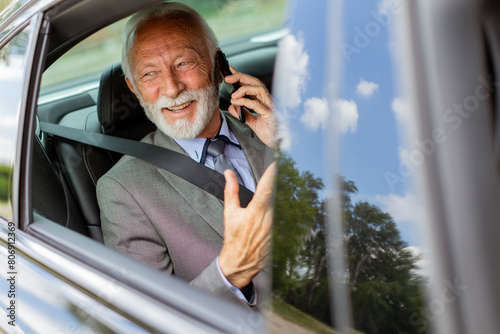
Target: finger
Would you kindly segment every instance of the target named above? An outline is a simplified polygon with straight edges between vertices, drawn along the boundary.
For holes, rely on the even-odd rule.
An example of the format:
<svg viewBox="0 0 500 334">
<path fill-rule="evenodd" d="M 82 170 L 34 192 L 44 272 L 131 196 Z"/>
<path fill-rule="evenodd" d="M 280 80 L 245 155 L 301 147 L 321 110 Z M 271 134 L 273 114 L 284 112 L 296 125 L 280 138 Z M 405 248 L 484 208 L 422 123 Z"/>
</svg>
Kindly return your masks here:
<svg viewBox="0 0 500 334">
<path fill-rule="evenodd" d="M 233 116 L 238 119 L 241 111 L 242 111 L 240 106 L 229 105 L 228 112 Z"/>
<path fill-rule="evenodd" d="M 261 206 L 268 205 L 273 192 L 274 180 L 276 169 L 276 161 L 268 167 L 260 179 L 257 185 L 255 193 L 252 200 L 249 204 L 249 206 Z"/>
<path fill-rule="evenodd" d="M 225 77 L 225 81 L 231 84 L 237 82 L 239 82 L 244 85 L 250 85 L 264 87 L 266 86 L 258 79 L 252 76 L 239 72 L 234 69 L 234 67 L 230 66 L 230 69 L 233 74 Z"/>
<path fill-rule="evenodd" d="M 231 104 L 236 107 L 244 107 L 251 110 L 260 115 L 271 115 L 271 108 L 257 100 L 253 100 L 244 98 L 240 99 L 231 99 Z"/>
<path fill-rule="evenodd" d="M 224 171 L 224 174 L 226 182 L 224 190 L 224 203 L 225 201 L 224 209 L 234 209 L 241 208 L 239 196 L 239 185 L 236 177 L 233 171 L 228 169 Z"/>
<path fill-rule="evenodd" d="M 253 118 L 257 117 L 253 115 L 245 108 L 243 108 L 239 106 L 230 105 L 228 109 L 228 112 L 234 117 L 241 120 L 240 114 L 242 113 L 246 114 L 243 116 L 245 116 L 244 120 L 248 120 L 248 117 L 255 117 Z"/>
<path fill-rule="evenodd" d="M 243 86 L 242 86 L 236 91 L 231 94 L 231 98 L 241 98 L 245 96 L 249 96 L 257 98 L 264 101 L 271 102 L 272 100 L 271 95 L 269 92 L 266 87 L 247 85 Z"/>
</svg>

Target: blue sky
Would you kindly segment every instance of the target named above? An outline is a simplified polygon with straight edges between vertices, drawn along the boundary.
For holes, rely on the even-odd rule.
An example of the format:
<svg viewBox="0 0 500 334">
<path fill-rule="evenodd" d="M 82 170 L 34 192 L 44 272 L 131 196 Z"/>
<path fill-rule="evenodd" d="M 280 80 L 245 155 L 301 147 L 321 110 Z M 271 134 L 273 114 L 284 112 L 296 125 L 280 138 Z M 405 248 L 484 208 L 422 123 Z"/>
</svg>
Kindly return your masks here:
<svg viewBox="0 0 500 334">
<path fill-rule="evenodd" d="M 328 11 L 320 1 L 298 1 L 292 5 L 292 9 L 301 14 L 300 19 L 290 22 L 290 34 L 282 41 L 277 72 L 288 71 L 286 82 L 277 82 L 275 86 L 278 107 L 285 119 L 281 135 L 284 139 L 283 146 L 295 159 L 300 170 L 307 170 L 324 179 L 326 174 L 321 152 L 330 153 L 329 148 L 324 146 L 325 131 L 332 131 L 326 125 L 334 107 L 342 114 L 339 129 L 342 134 L 341 173 L 346 179 L 354 181 L 359 190 L 353 201 L 364 200 L 376 205 L 393 216 L 403 237 L 410 245 L 421 246 L 422 242 L 415 220 L 419 212 L 415 194 L 411 187 L 411 179 L 401 174 L 401 153 L 405 151 L 398 131 L 401 119 L 405 110 L 399 87 L 396 83 L 396 70 L 393 56 L 389 50 L 392 43 L 391 32 L 396 16 L 400 15 L 400 0 L 357 0 L 343 2 L 341 43 L 335 51 L 337 56 L 342 57 L 342 69 L 338 97 L 332 102 L 323 89 L 330 79 L 325 68 L 325 48 L 327 36 L 322 34 L 328 18 L 317 15 Z M 280 100 L 280 96 L 288 96 L 286 101 Z M 305 17 L 315 17 L 306 21 Z M 388 179 L 389 175 L 396 178 Z"/>
</svg>

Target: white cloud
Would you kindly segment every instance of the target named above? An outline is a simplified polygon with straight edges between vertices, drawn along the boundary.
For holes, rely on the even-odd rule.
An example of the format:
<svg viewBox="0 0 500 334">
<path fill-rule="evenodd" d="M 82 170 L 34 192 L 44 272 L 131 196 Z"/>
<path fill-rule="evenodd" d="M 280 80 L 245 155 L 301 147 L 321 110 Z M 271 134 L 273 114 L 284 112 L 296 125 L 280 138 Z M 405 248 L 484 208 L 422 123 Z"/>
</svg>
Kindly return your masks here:
<svg viewBox="0 0 500 334">
<path fill-rule="evenodd" d="M 396 120 L 400 136 L 401 144 L 404 147 L 399 150 L 402 151 L 419 149 L 415 147 L 413 141 L 416 135 L 416 126 L 417 122 L 415 118 L 416 114 L 412 113 L 412 109 L 407 99 L 400 97 L 395 97 L 392 103 L 392 111 Z M 400 153 L 400 159 L 402 156 Z"/>
<path fill-rule="evenodd" d="M 276 111 L 278 122 L 278 132 L 277 136 L 280 143 L 280 148 L 285 151 L 289 151 L 293 143 L 294 135 L 290 129 L 289 121 L 295 117 L 298 106 L 302 103 L 302 96 L 305 90 L 306 82 L 308 75 L 309 56 L 305 50 L 303 40 L 292 35 L 288 34 L 279 41 L 279 51 L 277 57 L 275 69 L 275 78 L 273 94 L 276 101 Z"/>
<path fill-rule="evenodd" d="M 286 151 L 290 151 L 293 141 L 293 134 L 290 129 L 287 123 L 283 120 L 278 119 L 277 140 L 278 138 L 279 145 L 281 150 Z"/>
<path fill-rule="evenodd" d="M 357 124 L 359 116 L 358 111 L 357 105 L 353 100 L 349 101 L 340 99 L 336 101 L 334 106 L 339 113 L 339 129 L 343 135 L 348 132 L 354 133 L 357 129 Z"/>
<path fill-rule="evenodd" d="M 399 97 L 398 97 L 393 100 L 392 105 L 392 110 L 394 114 L 396 119 L 400 124 L 401 125 L 407 125 L 410 120 L 410 117 L 408 105 L 404 99 Z"/>
<path fill-rule="evenodd" d="M 329 115 L 329 111 L 328 104 L 327 100 L 323 98 L 322 99 L 314 97 L 307 100 L 304 104 L 304 113 L 301 118 L 301 122 L 305 124 L 308 129 L 315 131 L 320 127 L 324 129 L 326 127 Z"/>
<path fill-rule="evenodd" d="M 379 86 L 379 85 L 372 82 L 368 82 L 368 81 L 362 79 L 356 88 L 358 93 L 359 94 L 363 97 L 365 98 L 369 98 L 370 97 L 378 90 Z"/>
<path fill-rule="evenodd" d="M 387 195 L 377 195 L 373 198 L 374 202 L 375 202 L 381 205 L 382 210 L 388 212 L 393 218 L 397 222 L 411 222 L 418 221 L 419 213 L 423 211 L 420 210 L 420 206 L 418 200 L 416 196 L 410 192 L 406 192 L 404 196 L 401 196 L 391 193 Z"/>
<path fill-rule="evenodd" d="M 405 248 L 405 249 L 415 257 L 418 259 L 415 263 L 417 267 L 416 272 L 421 275 L 426 277 L 430 277 L 430 273 L 429 262 L 425 253 L 420 247 L 414 246 L 409 246 Z"/>
<path fill-rule="evenodd" d="M 280 105 L 286 108 L 295 108 L 300 105 L 302 99 L 302 95 L 305 89 L 306 80 L 308 75 L 308 69 L 309 57 L 307 53 L 304 49 L 304 43 L 302 39 L 289 34 L 281 39 L 279 43 L 279 51 L 277 57 L 275 70 L 277 81 L 275 85 L 274 94 Z"/>
</svg>

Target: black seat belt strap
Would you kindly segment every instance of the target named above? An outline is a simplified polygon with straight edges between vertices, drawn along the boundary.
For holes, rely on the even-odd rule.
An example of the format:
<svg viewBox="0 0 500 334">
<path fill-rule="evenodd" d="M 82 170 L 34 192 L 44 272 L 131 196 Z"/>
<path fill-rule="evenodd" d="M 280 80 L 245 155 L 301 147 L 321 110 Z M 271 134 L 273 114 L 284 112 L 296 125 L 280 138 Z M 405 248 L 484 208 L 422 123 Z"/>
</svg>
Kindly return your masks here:
<svg viewBox="0 0 500 334">
<path fill-rule="evenodd" d="M 141 159 L 164 169 L 182 178 L 196 186 L 224 201 L 224 191 L 225 179 L 223 175 L 195 161 L 188 156 L 182 154 L 169 149 L 146 143 L 82 130 L 45 122 L 40 122 L 41 131 L 53 135 L 88 145 L 131 156 Z M 239 189 L 240 202 L 241 206 L 246 207 L 253 197 L 253 192 L 242 186 Z"/>
</svg>

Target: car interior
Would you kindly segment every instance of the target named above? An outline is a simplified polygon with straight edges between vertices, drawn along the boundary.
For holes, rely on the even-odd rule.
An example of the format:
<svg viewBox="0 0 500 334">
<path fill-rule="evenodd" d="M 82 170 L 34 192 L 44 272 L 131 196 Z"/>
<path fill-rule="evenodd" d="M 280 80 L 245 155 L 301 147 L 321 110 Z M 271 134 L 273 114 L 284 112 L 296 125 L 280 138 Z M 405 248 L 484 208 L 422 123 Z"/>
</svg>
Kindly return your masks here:
<svg viewBox="0 0 500 334">
<path fill-rule="evenodd" d="M 58 90 L 65 94 L 52 90 L 48 99 L 44 97 L 42 92 L 37 109 L 37 123 L 33 159 L 33 183 L 32 196 L 34 212 L 41 216 L 102 243 L 102 235 L 100 227 L 100 215 L 95 192 L 97 181 L 120 159 L 121 154 L 44 133 L 39 126 L 41 122 L 51 123 L 95 133 L 135 140 L 139 140 L 156 128 L 147 118 L 136 97 L 128 88 L 124 79 L 121 63 L 111 63 L 101 74 L 98 80 L 67 87 L 58 85 Z M 246 38 L 220 46 L 227 55 L 230 64 L 240 71 L 258 78 L 271 90 L 274 64 L 277 51 L 277 39 L 268 38 L 253 40 Z M 85 38 L 94 30 L 87 27 L 85 33 L 65 30 L 70 26 L 74 29 L 85 27 L 71 26 L 71 15 L 67 13 L 53 20 L 46 63 L 48 67 L 69 48 Z M 229 98 L 225 89 L 221 87 L 220 102 L 221 109 L 227 110 Z M 80 36 L 66 41 L 66 36 Z M 86 21 L 79 17 L 78 22 Z"/>
</svg>

